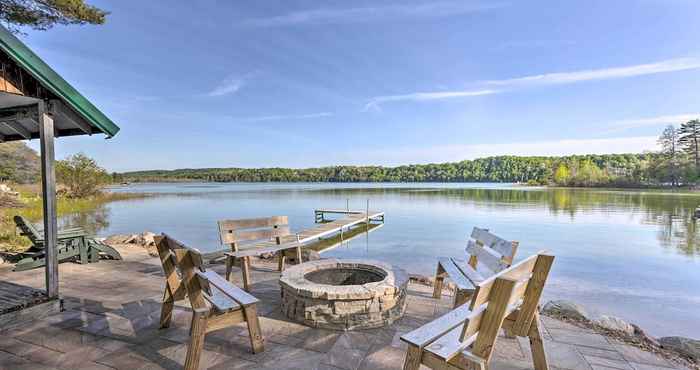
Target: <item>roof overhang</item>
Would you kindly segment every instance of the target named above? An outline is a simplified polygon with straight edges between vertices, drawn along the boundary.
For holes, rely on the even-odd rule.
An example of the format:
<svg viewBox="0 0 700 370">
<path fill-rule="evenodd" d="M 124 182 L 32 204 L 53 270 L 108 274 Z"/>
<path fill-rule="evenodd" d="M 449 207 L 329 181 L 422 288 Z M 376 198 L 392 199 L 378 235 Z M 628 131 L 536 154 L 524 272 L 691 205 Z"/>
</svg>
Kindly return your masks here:
<svg viewBox="0 0 700 370">
<path fill-rule="evenodd" d="M 37 102 L 46 102 L 48 111 L 53 115 L 55 136 L 88 135 L 99 133 L 112 137 L 119 131 L 119 127 L 106 116 L 10 32 L 0 25 L 0 142 L 5 141 L 39 138 Z"/>
</svg>

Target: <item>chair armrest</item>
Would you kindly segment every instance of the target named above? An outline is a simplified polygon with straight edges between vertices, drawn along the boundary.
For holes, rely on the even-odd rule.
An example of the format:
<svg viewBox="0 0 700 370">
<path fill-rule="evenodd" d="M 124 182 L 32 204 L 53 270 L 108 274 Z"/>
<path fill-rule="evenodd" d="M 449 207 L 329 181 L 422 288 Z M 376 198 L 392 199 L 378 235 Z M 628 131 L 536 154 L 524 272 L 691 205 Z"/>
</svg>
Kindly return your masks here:
<svg viewBox="0 0 700 370">
<path fill-rule="evenodd" d="M 457 308 L 438 318 L 406 334 L 402 335 L 400 339 L 407 343 L 423 348 L 460 325 L 464 324 L 464 322 L 474 316 L 476 313 L 470 310 L 468 305 L 462 305 Z"/>
<path fill-rule="evenodd" d="M 229 282 L 215 272 L 213 271 L 208 271 L 202 272 L 200 270 L 197 274 L 208 280 L 209 284 L 217 288 L 224 294 L 243 306 L 248 306 L 253 305 L 259 302 L 257 298 L 253 296 Z"/>
</svg>

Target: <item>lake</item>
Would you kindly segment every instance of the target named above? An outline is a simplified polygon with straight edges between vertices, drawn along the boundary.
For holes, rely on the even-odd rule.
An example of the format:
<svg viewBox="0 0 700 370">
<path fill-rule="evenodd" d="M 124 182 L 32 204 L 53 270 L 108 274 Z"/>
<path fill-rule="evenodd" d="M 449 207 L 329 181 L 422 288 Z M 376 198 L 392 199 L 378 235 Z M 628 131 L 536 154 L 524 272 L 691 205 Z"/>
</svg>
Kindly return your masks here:
<svg viewBox="0 0 700 370">
<path fill-rule="evenodd" d="M 463 257 L 467 239 L 473 226 L 483 227 L 506 239 L 520 241 L 518 260 L 545 248 L 557 256 L 543 299 L 566 299 L 581 303 L 593 314 L 610 314 L 637 324 L 656 336 L 679 335 L 700 338 L 700 241 L 692 212 L 700 203 L 700 194 L 651 191 L 623 191 L 584 189 L 531 188 L 500 184 L 256 184 L 169 183 L 165 184 L 137 184 L 111 189 L 116 192 L 150 193 L 152 197 L 111 203 L 91 213 L 65 216 L 61 224 L 80 224 L 90 226 L 100 235 L 145 231 L 165 232 L 206 252 L 220 249 L 216 224 L 218 219 L 289 215 L 292 231 L 314 225 L 314 208 L 345 208 L 348 201 L 351 209 L 364 209 L 368 199 L 371 209 L 386 211 L 386 222 L 384 226 L 324 253 L 327 257 L 366 257 L 390 262 L 415 273 L 430 275 L 434 273 L 437 256 Z"/>
</svg>

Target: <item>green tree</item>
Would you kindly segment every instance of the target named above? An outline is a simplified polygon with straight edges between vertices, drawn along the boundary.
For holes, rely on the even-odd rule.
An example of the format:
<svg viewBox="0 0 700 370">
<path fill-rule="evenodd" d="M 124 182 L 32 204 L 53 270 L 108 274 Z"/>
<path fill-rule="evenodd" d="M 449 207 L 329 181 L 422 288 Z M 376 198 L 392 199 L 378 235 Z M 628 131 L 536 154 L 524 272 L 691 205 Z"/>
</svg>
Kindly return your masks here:
<svg viewBox="0 0 700 370">
<path fill-rule="evenodd" d="M 16 33 L 20 33 L 20 27 L 27 26 L 37 30 L 47 30 L 57 24 L 66 25 L 76 24 L 80 25 L 85 24 L 103 24 L 108 13 L 94 6 L 85 3 L 84 0 L 0 0 L 0 21 L 5 24 L 10 31 Z"/>
<path fill-rule="evenodd" d="M 680 162 L 679 139 L 678 130 L 672 125 L 668 125 L 664 130 L 658 140 L 659 145 L 661 146 L 661 153 L 663 157 L 663 166 L 660 168 L 665 168 L 673 186 L 677 186 L 679 183 L 679 167 Z"/>
<path fill-rule="evenodd" d="M 101 187 L 109 181 L 109 176 L 106 170 L 101 167 L 92 159 L 81 153 L 77 153 L 67 158 L 56 162 L 56 174 L 58 182 L 64 185 L 68 188 L 68 197 L 78 198 L 94 195 L 101 191 Z"/>
<path fill-rule="evenodd" d="M 700 120 L 694 119 L 682 124 L 679 130 L 678 129 L 679 137 L 678 141 L 681 147 L 687 154 L 693 158 L 695 167 L 696 170 L 700 170 Z"/>
<path fill-rule="evenodd" d="M 554 174 L 554 182 L 558 185 L 565 185 L 568 183 L 570 175 L 570 171 L 566 165 L 562 163 L 557 168 Z"/>
</svg>

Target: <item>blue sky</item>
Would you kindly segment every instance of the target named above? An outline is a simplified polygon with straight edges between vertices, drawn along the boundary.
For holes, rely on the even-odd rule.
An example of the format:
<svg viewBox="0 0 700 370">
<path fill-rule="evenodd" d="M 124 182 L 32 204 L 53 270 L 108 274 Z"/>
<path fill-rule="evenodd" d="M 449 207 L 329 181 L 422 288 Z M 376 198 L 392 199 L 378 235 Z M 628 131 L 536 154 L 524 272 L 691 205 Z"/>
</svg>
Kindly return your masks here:
<svg viewBox="0 0 700 370">
<path fill-rule="evenodd" d="M 654 149 L 656 137 L 664 126 L 700 116 L 700 2 L 695 0 L 475 1 L 252 1 L 91 1 L 110 12 L 106 26 L 57 27 L 47 32 L 30 31 L 22 39 L 123 129 L 115 138 L 106 141 L 100 136 L 61 139 L 56 149 L 59 157 L 82 150 L 110 170 L 199 167 L 303 167 L 342 164 L 370 164 L 389 165 L 453 161 L 501 154 L 534 155 L 584 153 L 637 152 Z"/>
</svg>

